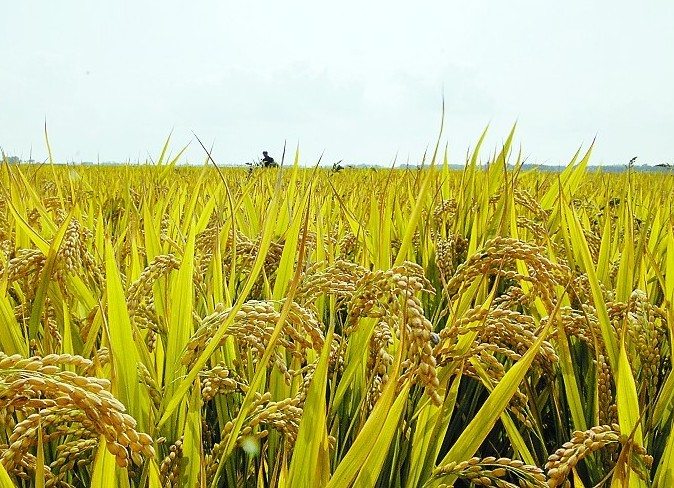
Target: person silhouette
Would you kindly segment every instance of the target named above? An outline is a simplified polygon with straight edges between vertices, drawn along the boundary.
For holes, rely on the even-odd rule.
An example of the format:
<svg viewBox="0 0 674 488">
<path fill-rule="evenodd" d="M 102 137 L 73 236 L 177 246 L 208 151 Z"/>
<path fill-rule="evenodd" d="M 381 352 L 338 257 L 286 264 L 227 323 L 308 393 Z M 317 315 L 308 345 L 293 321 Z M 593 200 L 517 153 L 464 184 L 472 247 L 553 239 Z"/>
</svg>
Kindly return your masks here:
<svg viewBox="0 0 674 488">
<path fill-rule="evenodd" d="M 263 151 L 263 154 L 262 163 L 264 167 L 275 167 L 278 165 L 277 164 L 274 159 L 270 156 L 269 155 L 267 151 Z"/>
</svg>

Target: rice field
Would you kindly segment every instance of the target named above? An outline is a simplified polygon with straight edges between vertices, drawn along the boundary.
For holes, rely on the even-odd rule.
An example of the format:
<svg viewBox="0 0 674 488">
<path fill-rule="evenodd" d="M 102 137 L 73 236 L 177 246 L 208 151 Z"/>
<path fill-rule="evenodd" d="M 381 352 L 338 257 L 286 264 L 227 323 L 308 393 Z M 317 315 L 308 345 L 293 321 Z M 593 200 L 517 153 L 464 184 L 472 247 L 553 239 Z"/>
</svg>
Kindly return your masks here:
<svg viewBox="0 0 674 488">
<path fill-rule="evenodd" d="M 672 338 L 674 311 L 674 175 L 586 172 L 589 154 L 579 154 L 560 175 L 506 166 L 509 141 L 502 152 L 481 163 L 476 150 L 462 171 L 451 171 L 439 155 L 419 169 L 348 169 L 338 172 L 289 164 L 280 169 L 182 168 L 162 155 L 156 165 L 80 166 L 2 164 L 0 181 L 0 487 L 411 487 L 481 486 L 674 487 Z"/>
</svg>

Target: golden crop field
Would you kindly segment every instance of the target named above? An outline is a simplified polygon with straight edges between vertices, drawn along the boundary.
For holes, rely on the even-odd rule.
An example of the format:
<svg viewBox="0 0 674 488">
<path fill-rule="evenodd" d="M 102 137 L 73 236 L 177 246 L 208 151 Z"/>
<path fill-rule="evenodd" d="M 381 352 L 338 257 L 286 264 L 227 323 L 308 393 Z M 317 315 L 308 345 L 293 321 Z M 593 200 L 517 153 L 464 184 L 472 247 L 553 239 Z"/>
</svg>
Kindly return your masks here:
<svg viewBox="0 0 674 488">
<path fill-rule="evenodd" d="M 588 155 L 579 155 L 560 175 L 504 165 L 510 143 L 486 165 L 472 155 L 463 171 L 451 171 L 439 156 L 420 169 L 346 169 L 340 172 L 289 165 L 281 169 L 185 168 L 163 158 L 156 165 L 116 166 L 2 165 L 0 180 L 0 487 L 401 487 L 479 486 L 674 487 L 674 378 L 671 365 L 674 327 L 674 175 L 587 172 Z"/>
</svg>

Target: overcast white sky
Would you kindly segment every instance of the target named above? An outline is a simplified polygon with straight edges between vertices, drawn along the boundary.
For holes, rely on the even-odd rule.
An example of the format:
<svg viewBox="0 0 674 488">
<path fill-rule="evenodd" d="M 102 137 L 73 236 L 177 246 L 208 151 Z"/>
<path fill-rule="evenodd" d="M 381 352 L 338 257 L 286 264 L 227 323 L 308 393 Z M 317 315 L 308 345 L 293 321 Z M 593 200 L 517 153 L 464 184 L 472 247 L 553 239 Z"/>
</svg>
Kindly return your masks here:
<svg viewBox="0 0 674 488">
<path fill-rule="evenodd" d="M 0 9 L 0 145 L 6 154 L 39 160 L 47 156 L 42 127 L 46 118 L 54 158 L 59 161 L 141 161 L 157 157 L 171 129 L 173 151 L 190 142 L 186 157 L 192 163 L 203 163 L 204 153 L 192 136 L 192 130 L 208 145 L 214 144 L 214 156 L 219 163 L 242 163 L 259 157 L 264 148 L 279 160 L 284 139 L 292 149 L 299 142 L 302 162 L 313 164 L 324 151 L 324 163 L 390 163 L 397 153 L 399 161 L 419 162 L 426 147 L 435 143 L 439 127 L 443 91 L 446 105 L 445 141 L 449 143 L 451 163 L 462 163 L 486 125 L 490 124 L 484 159 L 503 141 L 513 123 L 517 120 L 517 143 L 531 163 L 565 164 L 579 146 L 587 147 L 597 135 L 592 164 L 622 164 L 635 155 L 638 163 L 674 162 L 674 1 L 577 0 L 367 1 L 180 1 L 4 0 Z"/>
</svg>

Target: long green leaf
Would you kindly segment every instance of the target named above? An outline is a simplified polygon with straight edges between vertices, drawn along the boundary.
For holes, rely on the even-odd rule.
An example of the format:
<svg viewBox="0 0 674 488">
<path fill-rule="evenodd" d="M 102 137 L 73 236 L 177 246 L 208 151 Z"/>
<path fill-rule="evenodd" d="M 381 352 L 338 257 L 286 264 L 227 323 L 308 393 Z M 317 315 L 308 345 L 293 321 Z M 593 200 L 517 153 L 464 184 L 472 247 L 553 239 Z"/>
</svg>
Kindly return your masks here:
<svg viewBox="0 0 674 488">
<path fill-rule="evenodd" d="M 379 438 L 380 433 L 385 429 L 391 426 L 391 421 L 387 420 L 395 397 L 395 381 L 389 381 L 363 427 L 351 445 L 346 455 L 337 466 L 327 486 L 329 488 L 348 488 L 364 467 L 376 443 L 374 440 Z"/>
<path fill-rule="evenodd" d="M 372 446 L 371 450 L 359 472 L 354 484 L 354 486 L 373 486 L 378 478 L 385 460 L 391 450 L 393 438 L 395 433 L 399 428 L 400 420 L 405 409 L 408 399 L 410 385 L 407 381 L 393 403 L 384 423 L 383 427 Z"/>
<path fill-rule="evenodd" d="M 1 462 L 0 464 L 0 488 L 15 488 L 17 485 L 13 482 L 11 478 L 2 464 Z"/>
<path fill-rule="evenodd" d="M 109 488 L 113 486 L 117 486 L 117 467 L 115 457 L 107 449 L 107 443 L 104 436 L 101 435 L 95 458 L 92 467 L 92 471 L 90 484 L 90 488 Z"/>
<path fill-rule="evenodd" d="M 629 359 L 627 355 L 625 341 L 625 334 L 623 335 L 621 343 L 616 382 L 616 400 L 620 429 L 622 434 L 627 437 L 632 436 L 634 444 L 643 448 L 643 438 L 642 429 L 640 421 L 640 412 L 639 401 L 635 382 L 630 365 Z M 628 462 L 629 456 L 621 456 L 616 467 L 616 473 L 620 473 L 629 471 L 629 486 L 637 488 L 646 488 L 647 484 L 632 470 L 620 464 Z"/>
<path fill-rule="evenodd" d="M 45 459 L 43 439 L 42 426 L 39 424 L 38 429 L 37 448 L 36 464 L 35 477 L 35 488 L 45 488 Z"/>
<path fill-rule="evenodd" d="M 136 343 L 133 336 L 131 324 L 111 242 L 107 239 L 105 253 L 107 304 L 107 333 L 110 343 L 110 350 L 115 372 L 114 379 L 116 383 L 119 398 L 138 422 L 141 429 L 147 429 L 148 422 L 149 400 L 146 389 L 141 387 L 137 369 L 139 358 Z"/>
<path fill-rule="evenodd" d="M 606 348 L 608 360 L 611 367 L 614 372 L 617 368 L 618 356 L 618 348 L 615 335 L 608 314 L 604 298 L 590 253 L 588 244 L 583 232 L 582 227 L 574 209 L 567 208 L 565 212 L 567 222 L 573 239 L 574 249 L 579 255 L 590 284 L 594 304 L 596 308 L 601 331 Z"/>
<path fill-rule="evenodd" d="M 47 294 L 47 289 L 52 282 L 51 277 L 57 260 L 58 254 L 60 248 L 68 226 L 72 217 L 72 210 L 59 228 L 50 245 L 46 261 L 41 273 L 34 299 L 29 324 L 29 338 L 33 339 L 37 339 L 38 331 Z"/>
<path fill-rule="evenodd" d="M 8 355 L 19 354 L 25 357 L 28 355 L 28 349 L 26 343 L 21 333 L 21 328 L 18 323 L 12 306 L 6 294 L 7 284 L 5 278 L 0 278 L 0 322 L 3 326 L 0 326 L 0 349 Z"/>
<path fill-rule="evenodd" d="M 314 373 L 308 393 L 299 427 L 297 439 L 291 460 L 288 478 L 289 486 L 310 488 L 324 485 L 327 480 L 327 472 L 330 466 L 323 466 L 319 465 L 319 459 L 327 459 L 326 454 L 328 449 L 326 423 L 326 394 L 328 374 L 328 363 L 333 335 L 332 326 L 327 334 L 318 365 Z"/>
<path fill-rule="evenodd" d="M 181 364 L 181 357 L 193 332 L 193 301 L 194 247 L 195 241 L 194 228 L 191 228 L 185 248 L 181 264 L 177 274 L 170 283 L 170 293 L 168 333 L 166 350 L 165 373 L 165 383 L 166 395 L 163 400 L 171 399 L 176 390 L 180 380 L 186 372 L 186 367 Z M 181 420 L 177 419 L 174 423 L 174 429 L 171 433 L 173 437 L 178 438 L 178 424 Z"/>
</svg>

